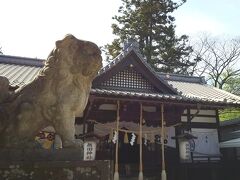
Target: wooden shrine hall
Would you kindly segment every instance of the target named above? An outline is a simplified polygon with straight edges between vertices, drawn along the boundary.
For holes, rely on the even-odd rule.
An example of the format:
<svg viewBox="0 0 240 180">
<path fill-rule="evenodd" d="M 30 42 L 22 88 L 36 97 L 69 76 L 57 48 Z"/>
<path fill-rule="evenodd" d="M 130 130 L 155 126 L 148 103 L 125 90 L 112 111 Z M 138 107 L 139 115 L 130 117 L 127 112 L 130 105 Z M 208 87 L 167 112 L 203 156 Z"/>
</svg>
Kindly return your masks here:
<svg viewBox="0 0 240 180">
<path fill-rule="evenodd" d="M 82 117 L 75 119 L 77 123 L 82 125 L 82 138 L 90 134 L 95 135 L 103 144 L 99 150 L 97 158 L 103 158 L 107 157 L 115 161 L 114 168 L 115 173 L 119 171 L 123 175 L 128 175 L 132 173 L 140 177 L 142 172 L 149 174 L 159 172 L 165 173 L 165 169 L 167 169 L 168 179 L 173 179 L 180 178 L 179 175 L 184 179 L 190 179 L 189 176 L 195 176 L 193 170 L 190 175 L 182 174 L 179 163 L 186 164 L 184 171 L 189 168 L 188 165 L 198 161 L 197 166 L 205 168 L 211 164 L 220 162 L 221 157 L 218 144 L 218 131 L 219 121 L 218 110 L 227 107 L 237 107 L 240 103 L 240 98 L 234 95 L 207 85 L 202 77 L 194 77 L 172 74 L 157 73 L 150 67 L 138 51 L 134 46 L 130 46 L 113 61 L 101 70 L 93 82 L 91 93 L 89 98 L 89 102 Z M 110 148 L 109 155 L 104 157 L 104 152 L 106 152 L 106 147 Z M 209 172 L 208 177 L 213 176 L 214 172 Z M 205 150 L 205 145 L 202 141 L 209 144 Z M 200 179 L 205 178 L 202 173 Z"/>
<path fill-rule="evenodd" d="M 149 176 L 153 176 L 165 178 L 169 180 L 188 180 L 195 179 L 216 180 L 223 177 L 223 169 L 221 165 L 221 155 L 218 138 L 219 118 L 218 110 L 230 107 L 240 107 L 240 97 L 208 85 L 206 83 L 202 77 L 196 77 L 156 72 L 151 68 L 139 52 L 137 48 L 134 44 L 129 44 L 120 55 L 99 71 L 98 75 L 93 81 L 88 103 L 83 114 L 79 114 L 76 118 L 76 128 L 75 126 L 76 137 L 85 140 L 95 140 L 97 143 L 96 159 L 105 159 L 112 160 L 113 164 L 112 168 L 114 177 L 133 176 L 141 178 Z M 43 60 L 39 60 L 28 58 L 0 55 L 0 75 L 8 78 L 12 86 L 21 86 L 31 81 L 43 67 Z"/>
</svg>

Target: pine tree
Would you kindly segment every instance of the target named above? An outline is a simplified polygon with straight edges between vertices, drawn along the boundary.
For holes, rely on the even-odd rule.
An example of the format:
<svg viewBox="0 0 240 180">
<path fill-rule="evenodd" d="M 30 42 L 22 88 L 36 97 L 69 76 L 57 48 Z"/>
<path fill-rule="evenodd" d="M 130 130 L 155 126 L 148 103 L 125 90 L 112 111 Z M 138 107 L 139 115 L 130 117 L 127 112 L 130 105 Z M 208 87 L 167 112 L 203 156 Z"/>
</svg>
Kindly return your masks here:
<svg viewBox="0 0 240 180">
<path fill-rule="evenodd" d="M 165 72 L 174 73 L 187 73 L 188 67 L 193 65 L 193 63 L 189 61 L 188 55 L 192 50 L 191 46 L 187 46 L 188 38 L 185 34 L 178 38 L 175 34 L 175 26 L 174 24 L 175 18 L 169 14 L 186 2 L 186 0 L 182 0 L 181 3 L 176 3 L 171 0 L 122 0 L 122 6 L 120 6 L 118 11 L 120 15 L 116 15 L 112 18 L 116 23 L 112 24 L 113 34 L 118 37 L 111 44 L 107 44 L 105 47 L 106 54 L 109 59 L 114 57 L 120 53 L 122 47 L 123 42 L 130 38 L 133 38 L 137 40 L 139 44 L 140 51 L 155 70 Z"/>
</svg>

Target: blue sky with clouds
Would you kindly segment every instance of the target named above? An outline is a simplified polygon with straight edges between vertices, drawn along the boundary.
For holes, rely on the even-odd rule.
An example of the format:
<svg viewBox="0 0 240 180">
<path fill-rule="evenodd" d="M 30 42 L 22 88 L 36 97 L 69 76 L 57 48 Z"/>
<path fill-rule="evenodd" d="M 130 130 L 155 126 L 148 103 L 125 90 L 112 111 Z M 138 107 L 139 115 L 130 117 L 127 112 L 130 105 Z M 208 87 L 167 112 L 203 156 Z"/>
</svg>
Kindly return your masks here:
<svg viewBox="0 0 240 180">
<path fill-rule="evenodd" d="M 101 46 L 112 41 L 113 37 L 111 28 L 112 18 L 117 12 L 118 8 L 121 4 L 121 0 L 45 0 L 38 1 L 28 0 L 0 0 L 1 6 L 0 15 L 1 19 L 0 38 L 0 47 L 2 47 L 4 54 L 37 58 L 46 58 L 49 53 L 54 46 L 55 41 L 63 38 L 65 34 L 70 33 L 74 34 L 78 38 L 89 40 L 94 42 Z M 193 36 L 200 32 L 206 32 L 215 35 L 227 35 L 236 36 L 240 35 L 239 27 L 240 9 L 240 0 L 187 0 L 187 2 L 174 13 L 176 20 L 177 29 L 176 27 L 177 34 L 185 34 Z"/>
</svg>

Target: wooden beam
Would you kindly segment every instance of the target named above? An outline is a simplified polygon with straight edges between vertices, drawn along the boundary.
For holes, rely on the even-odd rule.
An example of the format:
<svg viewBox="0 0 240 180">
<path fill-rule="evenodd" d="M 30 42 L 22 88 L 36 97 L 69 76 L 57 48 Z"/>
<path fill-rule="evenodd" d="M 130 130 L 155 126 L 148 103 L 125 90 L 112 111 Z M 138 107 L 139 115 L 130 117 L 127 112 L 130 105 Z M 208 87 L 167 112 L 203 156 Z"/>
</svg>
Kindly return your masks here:
<svg viewBox="0 0 240 180">
<path fill-rule="evenodd" d="M 200 117 L 213 118 L 217 118 L 217 116 L 215 115 L 207 115 L 203 114 L 199 114 L 194 117 Z M 187 114 L 182 114 L 182 116 L 187 116 Z"/>
<path fill-rule="evenodd" d="M 140 102 L 144 104 L 153 104 L 157 105 L 161 104 L 174 105 L 188 107 L 190 107 L 197 108 L 200 104 L 202 109 L 208 107 L 208 109 L 222 109 L 229 106 L 225 105 L 218 105 L 210 104 L 195 102 L 190 103 L 188 102 L 176 102 L 172 100 L 157 100 L 141 99 L 139 98 L 138 100 L 136 97 L 132 98 L 114 97 L 108 96 L 103 96 L 89 95 L 96 100 L 110 101 L 114 101 L 115 102 L 119 100 L 120 101 Z"/>
<path fill-rule="evenodd" d="M 189 124 L 186 122 L 181 122 L 181 123 L 180 127 L 188 129 L 191 128 L 201 128 L 216 129 L 218 127 L 217 123 L 212 123 L 198 122 L 191 122 L 190 126 L 189 128 Z"/>
</svg>

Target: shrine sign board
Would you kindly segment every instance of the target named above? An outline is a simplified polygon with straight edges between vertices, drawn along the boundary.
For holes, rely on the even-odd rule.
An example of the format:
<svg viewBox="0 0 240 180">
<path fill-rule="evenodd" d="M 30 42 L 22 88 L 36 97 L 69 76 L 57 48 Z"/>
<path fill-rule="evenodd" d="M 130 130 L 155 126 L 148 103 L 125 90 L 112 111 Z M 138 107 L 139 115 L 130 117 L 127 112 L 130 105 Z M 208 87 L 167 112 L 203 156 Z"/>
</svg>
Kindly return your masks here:
<svg viewBox="0 0 240 180">
<path fill-rule="evenodd" d="M 86 141 L 84 144 L 84 161 L 90 161 L 95 160 L 96 154 L 96 142 L 92 141 Z"/>
</svg>

